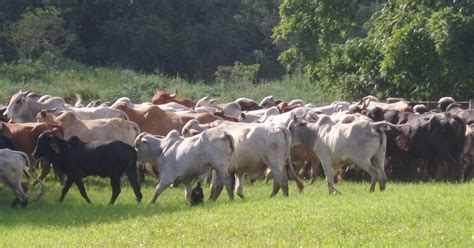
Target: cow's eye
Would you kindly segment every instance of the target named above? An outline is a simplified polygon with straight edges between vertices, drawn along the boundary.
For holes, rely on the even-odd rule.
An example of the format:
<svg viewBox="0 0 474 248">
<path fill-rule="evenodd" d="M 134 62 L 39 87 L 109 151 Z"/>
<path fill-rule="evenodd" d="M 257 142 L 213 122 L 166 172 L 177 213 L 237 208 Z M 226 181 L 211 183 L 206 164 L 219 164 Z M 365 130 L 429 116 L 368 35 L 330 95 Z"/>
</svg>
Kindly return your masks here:
<svg viewBox="0 0 474 248">
<path fill-rule="evenodd" d="M 23 102 L 21 100 L 16 100 L 18 101 L 15 103 L 20 104 Z"/>
</svg>

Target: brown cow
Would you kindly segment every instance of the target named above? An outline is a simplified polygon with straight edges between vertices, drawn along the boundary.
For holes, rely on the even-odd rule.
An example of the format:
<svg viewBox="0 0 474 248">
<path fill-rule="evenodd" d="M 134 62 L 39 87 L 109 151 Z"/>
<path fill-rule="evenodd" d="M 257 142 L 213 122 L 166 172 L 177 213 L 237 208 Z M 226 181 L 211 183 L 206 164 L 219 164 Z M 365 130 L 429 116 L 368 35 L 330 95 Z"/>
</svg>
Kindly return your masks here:
<svg viewBox="0 0 474 248">
<path fill-rule="evenodd" d="M 58 136 L 62 138 L 62 131 L 58 125 L 46 123 L 2 123 L 0 126 L 0 134 L 7 133 L 9 132 L 11 134 L 12 140 L 15 146 L 18 150 L 26 153 L 32 159 L 31 155 L 36 147 L 37 141 L 38 136 L 43 132 L 47 130 L 51 130 L 55 129 L 53 133 Z M 41 174 L 39 177 L 41 181 L 49 172 L 51 167 L 49 163 L 41 162 Z"/>
<path fill-rule="evenodd" d="M 146 105 L 137 107 L 134 109 L 129 108 L 126 103 L 117 104 L 116 108 L 126 113 L 131 121 L 136 122 L 141 131 L 156 135 L 166 135 L 173 130 L 182 130 L 183 126 L 190 120 L 195 119 L 200 123 L 209 123 L 219 119 L 220 118 L 209 113 L 197 113 L 188 111 L 174 112 L 163 111 L 162 109 L 155 105 Z"/>
<path fill-rule="evenodd" d="M 162 104 L 170 103 L 171 102 L 175 102 L 185 106 L 193 110 L 196 104 L 195 102 L 187 98 L 176 98 L 177 93 L 177 89 L 175 93 L 170 95 L 168 92 L 164 91 L 157 91 L 154 96 L 152 100 L 152 103 L 157 105 Z"/>
</svg>

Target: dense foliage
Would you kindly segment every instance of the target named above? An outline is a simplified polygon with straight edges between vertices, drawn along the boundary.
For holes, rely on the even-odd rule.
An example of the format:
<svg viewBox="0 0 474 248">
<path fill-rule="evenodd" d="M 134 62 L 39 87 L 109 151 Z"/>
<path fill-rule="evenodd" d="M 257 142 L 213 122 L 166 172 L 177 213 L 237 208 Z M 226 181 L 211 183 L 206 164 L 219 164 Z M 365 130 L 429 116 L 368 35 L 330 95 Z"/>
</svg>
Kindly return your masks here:
<svg viewBox="0 0 474 248">
<path fill-rule="evenodd" d="M 313 79 L 320 80 L 320 86 L 340 97 L 358 97 L 370 94 L 381 96 L 401 96 L 413 99 L 434 98 L 449 95 L 459 98 L 473 98 L 474 91 L 474 1 L 465 1 L 391 0 L 381 6 L 380 1 L 337 1 L 323 0 L 303 1 L 285 0 L 280 7 L 281 22 L 275 29 L 274 37 L 279 41 L 287 42 L 291 45 L 280 57 L 281 61 L 288 66 L 292 66 L 294 62 L 300 62 Z M 363 26 L 365 31 L 351 37 L 349 30 L 359 23 L 355 14 L 372 6 L 375 12 Z M 355 10 L 363 5 L 365 9 Z"/>
<path fill-rule="evenodd" d="M 286 73 L 299 73 L 301 69 L 309 75 L 319 91 L 327 92 L 327 99 L 355 99 L 372 93 L 380 97 L 397 96 L 418 99 L 435 99 L 449 94 L 457 99 L 474 98 L 474 1 L 430 0 L 221 0 L 192 1 L 188 0 L 86 0 L 82 1 L 50 0 L 0 0 L 0 62 L 15 63 L 22 82 L 38 77 L 28 65 L 38 66 L 38 59 L 64 56 L 90 66 L 110 66 L 186 79 L 229 84 L 241 84 L 241 80 L 227 80 L 231 74 L 233 78 L 244 77 L 255 83 L 262 79 L 279 78 Z"/>
<path fill-rule="evenodd" d="M 259 77 L 272 78 L 280 76 L 285 73 L 277 59 L 279 51 L 272 41 L 271 37 L 272 27 L 278 23 L 278 0 L 205 0 L 201 1 L 187 0 L 89 0 L 81 1 L 59 0 L 1 0 L 0 5 L 0 42 L 2 49 L 0 53 L 0 61 L 13 61 L 21 58 L 25 46 L 41 49 L 35 39 L 29 39 L 26 34 L 35 29 L 35 36 L 50 36 L 49 31 L 42 28 L 49 26 L 51 20 L 61 18 L 51 27 L 58 27 L 70 32 L 63 37 L 69 47 L 64 53 L 69 57 L 91 65 L 114 65 L 146 72 L 158 72 L 173 76 L 177 75 L 191 79 L 212 79 L 217 67 L 233 65 L 237 61 L 246 64 L 260 64 Z M 78 38 L 72 40 L 69 35 Z"/>
</svg>

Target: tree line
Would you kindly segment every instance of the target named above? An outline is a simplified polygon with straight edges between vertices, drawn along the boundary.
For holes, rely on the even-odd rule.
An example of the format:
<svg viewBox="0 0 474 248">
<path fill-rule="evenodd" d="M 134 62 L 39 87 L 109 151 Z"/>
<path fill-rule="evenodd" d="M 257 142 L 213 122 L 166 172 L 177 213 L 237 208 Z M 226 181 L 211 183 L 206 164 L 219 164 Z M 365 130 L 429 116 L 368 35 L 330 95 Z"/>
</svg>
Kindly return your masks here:
<svg viewBox="0 0 474 248">
<path fill-rule="evenodd" d="M 451 95 L 459 99 L 474 98 L 474 1 L 461 0 L 203 0 L 21 0 L 0 0 L 0 63 L 19 63 L 40 58 L 45 54 L 72 59 L 88 65 L 118 66 L 148 73 L 155 73 L 195 80 L 213 81 L 216 76 L 229 75 L 237 71 L 245 71 L 246 78 L 273 79 L 288 73 L 303 72 L 312 78 L 317 90 L 329 93 L 330 98 L 347 98 L 352 99 L 371 94 L 382 97 L 395 96 L 423 99 Z"/>
</svg>

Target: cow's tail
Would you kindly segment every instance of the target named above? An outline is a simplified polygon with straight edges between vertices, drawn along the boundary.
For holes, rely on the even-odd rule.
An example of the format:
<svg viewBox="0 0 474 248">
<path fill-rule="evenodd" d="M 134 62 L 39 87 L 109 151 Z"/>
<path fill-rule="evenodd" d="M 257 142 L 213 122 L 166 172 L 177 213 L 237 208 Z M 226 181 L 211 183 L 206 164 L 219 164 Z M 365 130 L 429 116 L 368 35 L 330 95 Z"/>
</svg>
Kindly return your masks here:
<svg viewBox="0 0 474 248">
<path fill-rule="evenodd" d="M 395 128 L 400 129 L 403 127 L 409 127 L 410 129 L 410 125 L 408 124 L 403 124 L 399 125 L 393 124 L 389 122 L 385 121 L 382 121 L 378 122 L 372 122 L 371 121 L 370 126 L 378 130 L 385 131 L 389 130 L 391 128 Z"/>
<path fill-rule="evenodd" d="M 232 154 L 234 153 L 235 149 L 235 142 L 233 136 L 227 132 L 224 131 L 224 137 L 226 137 L 229 141 Z"/>
<path fill-rule="evenodd" d="M 34 178 L 34 183 L 38 182 L 40 186 L 40 191 L 37 195 L 32 201 L 33 202 L 37 202 L 41 200 L 44 195 L 45 191 L 45 188 L 43 182 L 37 176 L 31 163 L 29 158 L 25 153 L 21 152 L 22 157 L 23 157 L 26 162 L 28 167 L 28 171 L 25 172 L 29 174 L 29 176 Z"/>
<path fill-rule="evenodd" d="M 235 157 L 235 141 L 232 135 L 227 132 L 224 131 L 224 137 L 228 139 L 231 151 L 230 161 L 229 159 L 228 164 L 231 163 L 233 163 L 235 169 L 237 165 L 235 164 L 237 160 Z M 235 170 L 231 171 L 229 171 L 229 173 L 231 181 L 231 187 L 233 191 L 235 187 L 235 181 L 236 183 L 235 176 Z"/>
<path fill-rule="evenodd" d="M 300 177 L 295 173 L 294 167 L 291 161 L 291 134 L 288 128 L 282 127 L 280 127 L 280 128 L 284 134 L 285 138 L 287 142 L 287 155 L 288 153 L 286 164 L 288 166 L 289 176 L 290 178 L 294 179 L 297 185 L 299 191 L 301 194 L 304 190 L 304 184 Z"/>
</svg>

